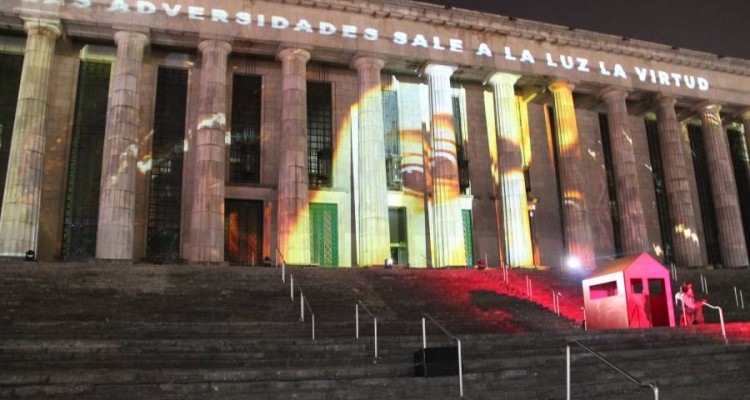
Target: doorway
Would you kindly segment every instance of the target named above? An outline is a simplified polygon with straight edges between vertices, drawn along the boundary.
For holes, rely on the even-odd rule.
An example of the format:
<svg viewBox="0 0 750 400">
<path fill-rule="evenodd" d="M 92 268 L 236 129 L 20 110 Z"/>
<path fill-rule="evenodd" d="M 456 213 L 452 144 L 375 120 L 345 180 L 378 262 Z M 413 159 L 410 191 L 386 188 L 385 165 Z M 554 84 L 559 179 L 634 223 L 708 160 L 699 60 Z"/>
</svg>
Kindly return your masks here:
<svg viewBox="0 0 750 400">
<path fill-rule="evenodd" d="M 310 205 L 311 263 L 323 266 L 338 266 L 338 239 L 337 208 L 337 204 L 312 203 Z"/>
<path fill-rule="evenodd" d="M 263 202 L 254 200 L 225 200 L 225 258 L 229 263 L 248 265 L 258 265 L 262 259 L 263 243 Z"/>
</svg>

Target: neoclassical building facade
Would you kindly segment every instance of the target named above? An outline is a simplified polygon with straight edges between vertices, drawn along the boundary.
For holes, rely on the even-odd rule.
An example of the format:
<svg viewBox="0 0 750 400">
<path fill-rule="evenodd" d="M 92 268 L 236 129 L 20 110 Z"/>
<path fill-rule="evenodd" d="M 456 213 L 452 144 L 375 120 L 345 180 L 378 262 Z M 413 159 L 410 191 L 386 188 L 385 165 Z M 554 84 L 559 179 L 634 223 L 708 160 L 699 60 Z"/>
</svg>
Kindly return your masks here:
<svg viewBox="0 0 750 400">
<path fill-rule="evenodd" d="M 405 1 L 356 2 L 349 0 L 3 0 L 0 4 L 0 187 L 3 191 L 0 219 L 0 257 L 21 257 L 32 249 L 40 259 L 262 264 L 265 258 L 325 266 L 379 266 L 387 259 L 416 267 L 472 265 L 482 258 L 491 265 L 594 267 L 605 260 L 646 251 L 680 267 L 706 266 L 747 267 L 750 228 L 750 166 L 750 61 L 507 17 Z"/>
</svg>

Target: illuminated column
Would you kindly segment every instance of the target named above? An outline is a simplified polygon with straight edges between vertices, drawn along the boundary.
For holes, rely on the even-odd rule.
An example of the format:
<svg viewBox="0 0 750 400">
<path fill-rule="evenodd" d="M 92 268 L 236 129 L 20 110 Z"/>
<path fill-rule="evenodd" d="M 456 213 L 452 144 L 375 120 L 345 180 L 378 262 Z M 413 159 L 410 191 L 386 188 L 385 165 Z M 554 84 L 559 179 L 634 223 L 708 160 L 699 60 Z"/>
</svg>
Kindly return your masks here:
<svg viewBox="0 0 750 400">
<path fill-rule="evenodd" d="M 697 238 L 696 219 L 693 207 L 691 194 L 686 174 L 686 165 L 681 130 L 674 110 L 675 99 L 671 97 L 659 96 L 656 100 L 660 150 L 663 161 L 663 169 L 670 217 L 673 225 L 672 238 L 674 249 L 673 253 L 675 261 L 679 266 L 690 267 L 703 265 L 704 261 L 701 255 L 699 242 Z"/>
<path fill-rule="evenodd" d="M 728 140 L 721 121 L 719 111 L 721 106 L 709 104 L 700 108 L 699 112 L 702 123 L 702 133 L 705 149 L 715 212 L 717 223 L 718 236 L 723 264 L 729 267 L 748 267 L 748 256 L 743 229 L 736 184 L 731 157 L 729 151 Z"/>
<path fill-rule="evenodd" d="M 310 53 L 302 49 L 289 48 L 280 51 L 277 56 L 282 62 L 282 120 L 278 190 L 278 224 L 279 248 L 287 262 L 294 264 L 306 264 L 310 262 L 310 235 L 308 177 L 307 98 L 306 62 L 310 59 Z"/>
<path fill-rule="evenodd" d="M 740 115 L 741 120 L 743 124 L 744 135 L 747 155 L 750 155 L 750 108 L 744 110 Z"/>
<path fill-rule="evenodd" d="M 506 262 L 511 266 L 533 266 L 533 255 L 531 241 L 530 226 L 521 148 L 522 136 L 520 119 L 514 85 L 521 76 L 503 73 L 495 73 L 490 80 L 494 96 L 497 141 L 498 145 L 498 167 L 500 179 L 503 229 L 504 233 L 504 245 L 506 256 Z"/>
<path fill-rule="evenodd" d="M 359 79 L 358 137 L 358 176 L 359 226 L 358 265 L 362 266 L 380 264 L 390 256 L 390 239 L 388 214 L 383 121 L 382 93 L 380 73 L 385 61 L 369 57 L 359 57 L 353 63 L 357 70 Z"/>
<path fill-rule="evenodd" d="M 111 95 L 108 106 L 103 155 L 96 250 L 96 257 L 102 259 L 132 260 L 133 253 L 136 159 L 138 152 L 137 138 L 139 109 L 138 101 L 142 61 L 144 50 L 149 41 L 148 37 L 141 33 L 122 31 L 115 33 L 117 52 Z"/>
<path fill-rule="evenodd" d="M 205 262 L 224 262 L 224 215 L 226 154 L 226 117 L 227 113 L 226 96 L 227 59 L 231 49 L 231 44 L 220 40 L 203 40 L 199 46 L 202 58 L 199 94 L 199 110 L 193 152 L 194 168 L 190 231 L 189 261 L 194 263 Z"/>
<path fill-rule="evenodd" d="M 464 241 L 462 212 L 460 202 L 459 176 L 458 171 L 456 141 L 453 116 L 452 90 L 449 79 L 456 67 L 434 64 L 430 64 L 425 69 L 428 79 L 430 96 L 431 134 L 432 152 L 431 159 L 433 175 L 433 208 L 434 212 L 433 225 L 433 250 L 435 266 L 440 267 L 462 265 L 466 265 L 466 253 Z"/>
<path fill-rule="evenodd" d="M 626 255 L 637 254 L 648 250 L 648 235 L 642 205 L 640 199 L 637 171 L 631 136 L 629 130 L 626 101 L 627 93 L 621 90 L 609 89 L 601 95 L 606 104 L 613 165 L 615 180 L 623 251 Z"/>
<path fill-rule="evenodd" d="M 558 166 L 562 195 L 563 225 L 566 249 L 570 263 L 577 263 L 586 268 L 592 268 L 596 267 L 589 225 L 587 219 L 587 203 L 583 192 L 584 180 L 580 170 L 581 164 L 580 142 L 572 94 L 572 86 L 567 82 L 559 80 L 552 83 L 549 87 L 554 96 L 554 110 L 558 156 Z"/>
<path fill-rule="evenodd" d="M 49 84 L 56 39 L 62 34 L 58 23 L 27 20 L 23 26 L 28 35 L 26 43 L 24 60 L 9 157 L 2 212 L 0 219 L 0 256 L 23 257 L 28 250 L 37 251 L 37 243 L 41 198 L 45 148 L 45 140 L 49 102 Z"/>
</svg>

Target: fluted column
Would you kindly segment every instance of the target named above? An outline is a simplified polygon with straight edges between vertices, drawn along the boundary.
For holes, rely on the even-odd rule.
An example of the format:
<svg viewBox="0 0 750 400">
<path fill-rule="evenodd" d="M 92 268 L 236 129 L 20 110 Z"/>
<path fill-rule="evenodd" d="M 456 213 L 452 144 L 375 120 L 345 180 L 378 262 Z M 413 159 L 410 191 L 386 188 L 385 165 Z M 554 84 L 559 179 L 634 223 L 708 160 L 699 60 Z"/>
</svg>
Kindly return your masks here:
<svg viewBox="0 0 750 400">
<path fill-rule="evenodd" d="M 498 174 L 500 179 L 502 218 L 504 237 L 505 260 L 511 266 L 517 267 L 534 265 L 528 208 L 521 150 L 522 138 L 521 125 L 514 85 L 521 76 L 504 73 L 495 73 L 489 81 L 493 89 L 498 150 Z"/>
<path fill-rule="evenodd" d="M 227 111 L 226 96 L 227 58 L 231 51 L 231 44 L 220 40 L 203 40 L 199 46 L 202 57 L 199 97 L 199 113 L 194 141 L 195 145 L 192 156 L 194 161 L 193 189 L 191 211 L 189 262 L 224 262 L 224 217 L 226 150 L 226 119 Z"/>
<path fill-rule="evenodd" d="M 380 73 L 385 61 L 370 57 L 358 57 L 353 64 L 358 71 L 359 85 L 358 129 L 358 177 L 359 225 L 358 265 L 362 266 L 380 264 L 390 256 L 390 241 L 387 196 L 383 118 L 382 93 Z"/>
<path fill-rule="evenodd" d="M 96 250 L 96 257 L 102 259 L 132 260 L 133 256 L 136 162 L 138 151 L 137 139 L 139 115 L 139 93 L 141 69 L 144 50 L 149 41 L 148 37 L 141 33 L 125 31 L 115 33 L 115 42 L 117 46 L 117 56 L 113 78 L 112 91 L 108 106 L 103 155 Z"/>
<path fill-rule="evenodd" d="M 587 218 L 588 209 L 583 189 L 585 183 L 581 171 L 581 158 L 580 143 L 571 86 L 568 82 L 559 80 L 552 83 L 549 87 L 554 97 L 554 110 L 558 156 L 558 164 L 562 197 L 563 219 L 567 256 L 573 258 L 572 262 L 578 263 L 585 268 L 594 268 L 596 265 L 589 224 Z"/>
<path fill-rule="evenodd" d="M 723 128 L 719 112 L 721 106 L 709 104 L 700 108 L 699 112 L 702 123 L 702 135 L 705 147 L 710 182 L 711 186 L 722 260 L 723 265 L 730 267 L 748 267 L 748 255 L 743 228 L 736 183 L 726 134 Z"/>
<path fill-rule="evenodd" d="M 746 149 L 747 154 L 750 155 L 750 108 L 744 110 L 740 115 L 741 120 L 743 125 L 744 136 Z"/>
<path fill-rule="evenodd" d="M 679 266 L 690 267 L 703 265 L 705 261 L 701 255 L 699 242 L 696 235 L 697 231 L 697 223 L 686 173 L 686 163 L 680 127 L 674 110 L 675 99 L 671 97 L 659 96 L 656 100 L 660 150 L 663 161 L 663 168 L 670 218 L 673 225 L 672 231 L 673 251 L 675 261 Z"/>
<path fill-rule="evenodd" d="M 27 20 L 24 25 L 27 35 L 24 60 L 18 98 L 4 193 L 2 213 L 0 217 L 0 256 L 22 257 L 29 250 L 37 251 L 38 228 L 39 224 L 47 122 L 47 113 L 49 106 L 49 85 L 55 48 L 55 43 L 61 32 L 59 24 L 50 22 Z"/>
<path fill-rule="evenodd" d="M 466 265 L 466 253 L 464 241 L 462 212 L 461 210 L 456 138 L 454 124 L 452 96 L 452 90 L 449 79 L 456 67 L 432 64 L 425 67 L 425 72 L 428 77 L 431 121 L 431 135 L 432 151 L 431 158 L 433 177 L 433 197 L 432 201 L 434 213 L 433 224 L 433 250 L 436 267 Z"/>
<path fill-rule="evenodd" d="M 648 250 L 648 234 L 639 189 L 633 143 L 629 128 L 626 101 L 627 93 L 621 90 L 610 89 L 601 94 L 606 105 L 616 190 L 622 243 L 622 251 L 627 255 L 638 254 Z"/>
<path fill-rule="evenodd" d="M 287 262 L 295 264 L 308 264 L 311 258 L 308 181 L 307 112 L 307 92 L 306 65 L 310 57 L 310 53 L 302 49 L 287 48 L 279 52 L 278 57 L 282 62 L 282 120 L 278 190 L 278 225 L 279 247 Z"/>
</svg>

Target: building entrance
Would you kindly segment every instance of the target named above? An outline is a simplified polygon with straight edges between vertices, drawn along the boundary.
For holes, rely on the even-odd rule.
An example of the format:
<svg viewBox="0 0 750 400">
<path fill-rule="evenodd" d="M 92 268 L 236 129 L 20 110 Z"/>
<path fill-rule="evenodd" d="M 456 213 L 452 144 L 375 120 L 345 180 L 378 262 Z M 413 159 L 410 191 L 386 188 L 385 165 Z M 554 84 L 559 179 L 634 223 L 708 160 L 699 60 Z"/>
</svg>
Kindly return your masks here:
<svg viewBox="0 0 750 400">
<path fill-rule="evenodd" d="M 263 239 L 263 202 L 250 200 L 225 200 L 225 260 L 231 263 L 258 265 L 262 259 Z"/>
<path fill-rule="evenodd" d="M 315 203 L 310 205 L 311 255 L 311 263 L 323 266 L 338 266 L 338 242 L 337 219 L 337 204 L 329 204 Z"/>
</svg>

